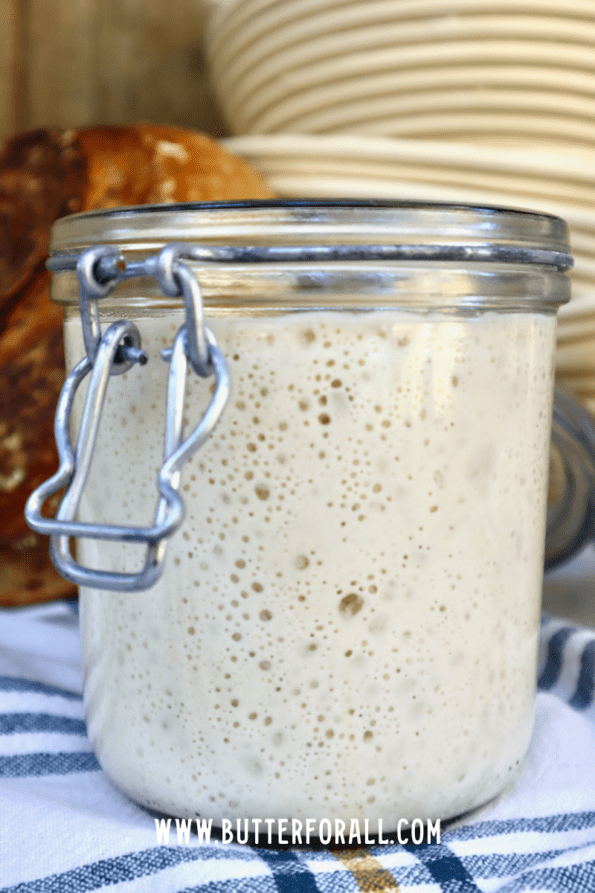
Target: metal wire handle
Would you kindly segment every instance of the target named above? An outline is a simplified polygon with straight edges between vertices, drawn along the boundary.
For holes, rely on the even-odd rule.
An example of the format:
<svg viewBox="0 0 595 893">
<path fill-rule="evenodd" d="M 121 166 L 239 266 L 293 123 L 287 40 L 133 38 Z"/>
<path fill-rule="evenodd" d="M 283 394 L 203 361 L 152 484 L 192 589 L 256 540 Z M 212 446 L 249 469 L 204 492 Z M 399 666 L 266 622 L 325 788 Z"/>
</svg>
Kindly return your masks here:
<svg viewBox="0 0 595 893">
<path fill-rule="evenodd" d="M 75 520 L 90 467 L 110 376 L 125 371 L 137 362 L 144 366 L 148 357 L 141 347 L 141 335 L 133 322 L 122 320 L 112 324 L 102 336 L 96 299 L 110 295 L 121 278 L 128 278 L 130 274 L 118 252 L 108 246 L 90 249 L 75 260 L 79 282 L 82 327 L 87 354 L 67 377 L 59 398 L 54 427 L 60 463 L 59 471 L 30 495 L 25 511 L 26 522 L 36 532 L 50 536 L 50 555 L 57 570 L 68 580 L 82 586 L 120 591 L 141 591 L 153 585 L 162 573 L 167 539 L 179 528 L 184 516 L 184 507 L 178 492 L 181 468 L 211 434 L 223 411 L 230 392 L 230 378 L 224 358 L 211 331 L 205 326 L 199 284 L 182 259 L 179 246 L 168 246 L 157 256 L 134 266 L 134 275 L 154 275 L 166 284 L 168 294 L 182 294 L 186 308 L 186 323 L 180 328 L 172 347 L 162 351 L 162 357 L 169 362 L 163 465 L 157 479 L 159 500 L 152 525 L 144 528 L 79 522 Z M 70 537 L 77 537 L 146 544 L 147 550 L 142 568 L 133 574 L 91 569 L 77 563 L 70 552 Z M 188 437 L 184 439 L 183 422 L 185 386 L 188 361 L 200 376 L 216 375 L 214 394 L 200 422 Z M 70 419 L 76 390 L 90 373 L 90 379 L 75 450 L 69 436 Z M 44 503 L 63 488 L 67 488 L 54 519 L 40 514 Z M 109 278 L 105 276 L 105 269 L 112 271 Z"/>
</svg>

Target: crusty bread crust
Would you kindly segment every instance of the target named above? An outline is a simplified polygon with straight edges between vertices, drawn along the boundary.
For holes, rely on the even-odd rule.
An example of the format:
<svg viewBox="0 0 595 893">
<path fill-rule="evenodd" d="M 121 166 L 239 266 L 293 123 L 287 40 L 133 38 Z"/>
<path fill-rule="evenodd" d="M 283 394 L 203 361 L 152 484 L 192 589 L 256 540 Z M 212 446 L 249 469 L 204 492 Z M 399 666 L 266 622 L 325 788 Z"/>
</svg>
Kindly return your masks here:
<svg viewBox="0 0 595 893">
<path fill-rule="evenodd" d="M 273 196 L 265 181 L 242 160 L 227 153 L 216 141 L 205 135 L 167 125 L 140 125 L 85 128 L 76 132 L 76 139 L 86 163 L 88 181 L 84 201 L 84 210 L 125 205 L 186 201 L 213 201 L 269 198 Z"/>
</svg>

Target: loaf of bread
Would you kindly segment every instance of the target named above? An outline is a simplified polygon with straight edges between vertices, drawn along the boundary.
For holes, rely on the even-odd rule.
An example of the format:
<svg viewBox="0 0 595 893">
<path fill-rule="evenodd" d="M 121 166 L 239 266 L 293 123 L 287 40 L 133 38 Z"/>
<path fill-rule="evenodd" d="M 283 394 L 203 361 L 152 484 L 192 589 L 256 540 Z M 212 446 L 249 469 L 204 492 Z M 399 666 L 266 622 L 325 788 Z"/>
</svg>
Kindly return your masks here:
<svg viewBox="0 0 595 893">
<path fill-rule="evenodd" d="M 51 225 L 57 218 L 77 211 L 116 206 L 168 202 L 256 199 L 273 197 L 265 181 L 242 161 L 228 154 L 214 139 L 180 127 L 145 125 L 91 127 L 73 131 L 46 129 L 20 135 L 9 141 L 0 155 L 0 605 L 15 605 L 73 595 L 76 589 L 57 574 L 50 562 L 47 539 L 32 532 L 25 524 L 23 510 L 30 492 L 57 469 L 58 463 L 53 434 L 54 411 L 64 375 L 61 310 L 49 301 L 49 275 L 45 269 Z"/>
</svg>

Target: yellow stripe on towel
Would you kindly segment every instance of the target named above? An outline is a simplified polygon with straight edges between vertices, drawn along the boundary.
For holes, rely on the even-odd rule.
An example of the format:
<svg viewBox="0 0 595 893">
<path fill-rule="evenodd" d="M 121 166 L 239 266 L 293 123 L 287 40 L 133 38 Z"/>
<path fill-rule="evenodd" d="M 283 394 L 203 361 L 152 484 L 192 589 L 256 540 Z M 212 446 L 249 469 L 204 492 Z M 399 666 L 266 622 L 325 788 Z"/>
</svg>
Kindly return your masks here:
<svg viewBox="0 0 595 893">
<path fill-rule="evenodd" d="M 359 848 L 331 849 L 332 855 L 349 870 L 354 878 L 361 893 L 399 893 L 400 889 L 399 885 L 391 874 L 377 859 L 373 857 L 366 848 Z"/>
</svg>

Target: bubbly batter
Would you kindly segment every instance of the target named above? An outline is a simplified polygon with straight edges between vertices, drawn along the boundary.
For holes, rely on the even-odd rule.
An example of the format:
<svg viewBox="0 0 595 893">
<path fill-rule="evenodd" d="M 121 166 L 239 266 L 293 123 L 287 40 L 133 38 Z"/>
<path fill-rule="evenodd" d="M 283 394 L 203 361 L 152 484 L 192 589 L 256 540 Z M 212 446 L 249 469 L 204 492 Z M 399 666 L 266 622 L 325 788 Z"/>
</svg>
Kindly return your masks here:
<svg viewBox="0 0 595 893">
<path fill-rule="evenodd" d="M 119 786 L 140 803 L 178 816 L 312 818 L 378 819 L 389 829 L 402 818 L 448 818 L 487 801 L 511 781 L 528 747 L 533 721 L 553 372 L 555 316 L 538 314 L 418 315 L 401 310 L 358 312 L 323 311 L 247 317 L 207 315 L 232 374 L 233 392 L 219 427 L 184 470 L 181 490 L 187 510 L 183 528 L 171 539 L 163 578 L 148 593 L 126 594 L 82 590 L 81 604 L 86 707 L 90 736 L 101 764 Z M 183 318 L 175 314 L 136 319 L 151 362 L 112 379 L 95 458 L 80 517 L 122 523 L 149 523 L 157 500 L 156 473 L 161 463 L 167 366 L 158 355 L 171 342 Z M 133 570 L 141 561 L 134 547 L 87 541 L 79 544 L 79 561 L 104 569 Z M 189 374 L 188 425 L 197 423 L 211 384 Z M 79 321 L 68 322 L 69 368 L 84 354 Z"/>
</svg>

